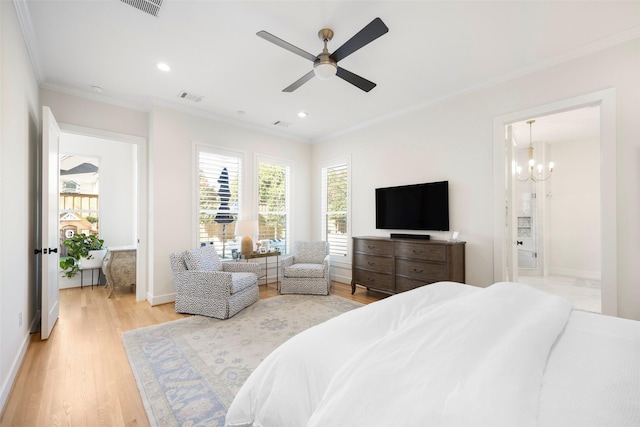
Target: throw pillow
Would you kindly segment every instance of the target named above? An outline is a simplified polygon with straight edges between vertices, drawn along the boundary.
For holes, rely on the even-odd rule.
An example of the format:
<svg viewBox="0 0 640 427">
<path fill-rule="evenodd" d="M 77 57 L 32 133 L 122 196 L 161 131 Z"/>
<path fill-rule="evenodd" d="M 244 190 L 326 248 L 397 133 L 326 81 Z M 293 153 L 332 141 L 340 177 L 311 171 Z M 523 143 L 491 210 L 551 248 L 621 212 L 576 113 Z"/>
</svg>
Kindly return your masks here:
<svg viewBox="0 0 640 427">
<path fill-rule="evenodd" d="M 209 245 L 200 248 L 188 250 L 185 253 L 184 257 L 186 265 L 189 270 L 208 271 L 221 271 L 221 262 L 213 245 Z"/>
</svg>

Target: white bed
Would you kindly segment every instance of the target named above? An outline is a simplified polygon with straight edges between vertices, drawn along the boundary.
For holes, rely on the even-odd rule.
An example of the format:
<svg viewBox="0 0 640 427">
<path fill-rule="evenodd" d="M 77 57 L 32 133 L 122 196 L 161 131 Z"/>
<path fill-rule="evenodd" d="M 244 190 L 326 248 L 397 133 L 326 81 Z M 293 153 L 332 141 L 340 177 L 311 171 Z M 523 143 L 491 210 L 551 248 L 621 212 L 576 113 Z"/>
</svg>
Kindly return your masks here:
<svg viewBox="0 0 640 427">
<path fill-rule="evenodd" d="M 560 427 L 611 426 L 640 426 L 640 322 L 609 317 L 575 310 L 569 302 L 517 283 L 499 283 L 483 289 L 450 282 L 441 282 L 396 295 L 339 316 L 293 337 L 268 356 L 250 376 L 235 398 L 227 413 L 226 426 L 294 427 L 401 426 L 556 426 Z"/>
</svg>

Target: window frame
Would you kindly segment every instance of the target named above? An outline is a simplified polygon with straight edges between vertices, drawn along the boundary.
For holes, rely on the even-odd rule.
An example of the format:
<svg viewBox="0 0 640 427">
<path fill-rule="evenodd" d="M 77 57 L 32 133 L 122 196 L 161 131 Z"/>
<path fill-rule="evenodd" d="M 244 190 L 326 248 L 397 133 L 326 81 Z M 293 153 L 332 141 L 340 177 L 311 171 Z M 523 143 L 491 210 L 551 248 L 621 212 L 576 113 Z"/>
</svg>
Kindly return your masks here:
<svg viewBox="0 0 640 427">
<path fill-rule="evenodd" d="M 281 166 L 287 169 L 285 196 L 285 215 L 286 221 L 285 240 L 285 248 L 283 254 L 287 254 L 291 252 L 293 239 L 293 225 L 292 204 L 293 168 L 292 162 L 288 160 L 264 155 L 255 155 L 255 179 L 254 202 L 252 206 L 255 210 L 255 218 L 259 220 L 260 213 L 259 208 L 260 199 L 259 194 L 259 171 L 261 163 L 271 164 Z"/>
<path fill-rule="evenodd" d="M 194 142 L 193 145 L 192 176 L 192 212 L 192 235 L 193 247 L 201 247 L 200 234 L 200 177 L 199 173 L 200 167 L 200 153 L 204 152 L 215 156 L 230 157 L 239 159 L 238 178 L 238 205 L 236 215 L 236 221 L 243 218 L 243 207 L 246 203 L 243 199 L 245 192 L 243 187 L 246 181 L 245 173 L 246 165 L 244 152 L 232 150 L 215 146 Z M 236 235 L 226 237 L 227 241 L 232 240 L 235 242 Z M 224 258 L 219 254 L 221 259 L 232 259 L 231 255 Z"/>
<path fill-rule="evenodd" d="M 345 165 L 347 174 L 346 181 L 347 189 L 346 194 L 347 198 L 346 205 L 346 214 L 345 255 L 330 253 L 330 258 L 332 263 L 339 264 L 350 265 L 352 256 L 352 238 L 351 219 L 352 215 L 351 208 L 351 203 L 352 197 L 351 186 L 352 168 L 350 156 L 347 156 L 319 163 L 320 171 L 320 205 L 320 240 L 327 241 L 327 234 L 325 218 L 327 214 L 326 185 L 326 173 L 328 169 Z"/>
</svg>

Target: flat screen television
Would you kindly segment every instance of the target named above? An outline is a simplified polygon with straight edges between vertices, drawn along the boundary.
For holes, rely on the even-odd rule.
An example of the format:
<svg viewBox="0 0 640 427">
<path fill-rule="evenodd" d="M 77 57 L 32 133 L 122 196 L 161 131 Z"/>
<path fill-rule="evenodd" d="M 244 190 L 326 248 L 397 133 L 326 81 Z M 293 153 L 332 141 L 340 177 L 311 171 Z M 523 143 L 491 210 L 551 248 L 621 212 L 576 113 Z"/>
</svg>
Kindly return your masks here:
<svg viewBox="0 0 640 427">
<path fill-rule="evenodd" d="M 375 189 L 376 199 L 376 229 L 449 231 L 448 181 L 437 182 L 382 188 Z"/>
</svg>

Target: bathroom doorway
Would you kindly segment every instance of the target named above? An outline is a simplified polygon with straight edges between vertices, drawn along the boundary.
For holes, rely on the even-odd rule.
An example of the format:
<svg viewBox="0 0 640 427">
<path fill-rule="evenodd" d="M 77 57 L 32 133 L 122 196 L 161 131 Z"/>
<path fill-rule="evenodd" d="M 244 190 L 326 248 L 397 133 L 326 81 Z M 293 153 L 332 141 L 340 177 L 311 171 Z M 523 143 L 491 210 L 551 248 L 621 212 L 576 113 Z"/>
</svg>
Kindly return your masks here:
<svg viewBox="0 0 640 427">
<path fill-rule="evenodd" d="M 572 301 L 578 308 L 600 313 L 601 305 L 601 215 L 600 172 L 600 107 L 596 104 L 557 113 L 530 118 L 511 124 L 513 137 L 515 166 L 513 207 L 515 215 L 515 233 L 517 253 L 518 281 L 564 297 Z"/>
<path fill-rule="evenodd" d="M 494 121 L 494 227 L 494 281 L 519 281 L 517 233 L 517 213 L 514 177 L 516 170 L 512 131 L 512 125 L 532 119 L 539 119 L 589 107 L 599 109 L 599 143 L 598 154 L 600 173 L 596 184 L 600 190 L 597 207 L 591 208 L 559 199 L 560 188 L 554 188 L 550 194 L 538 190 L 536 194 L 544 194 L 543 198 L 537 197 L 537 211 L 541 209 L 540 204 L 553 200 L 555 205 L 562 206 L 572 214 L 565 216 L 563 221 L 548 223 L 546 216 L 542 225 L 539 220 L 536 226 L 544 228 L 542 267 L 545 274 L 549 275 L 550 269 L 558 267 L 564 274 L 569 273 L 570 268 L 555 266 L 551 257 L 551 250 L 565 256 L 586 259 L 585 253 L 564 250 L 560 238 L 571 229 L 567 224 L 580 221 L 583 213 L 596 209 L 600 215 L 599 228 L 578 234 L 583 243 L 580 250 L 599 247 L 592 244 L 594 232 L 600 240 L 598 255 L 601 281 L 601 313 L 617 316 L 617 275 L 616 174 L 616 99 L 615 89 L 606 89 L 498 117 Z M 572 149 L 569 156 L 581 159 L 580 150 Z M 571 268 L 586 271 L 590 269 L 575 263 Z M 586 185 L 582 180 L 572 184 L 575 189 Z M 561 169 L 560 161 L 556 161 L 554 175 Z M 550 209 L 546 205 L 545 214 Z M 561 154 L 555 150 L 555 155 Z"/>
</svg>

